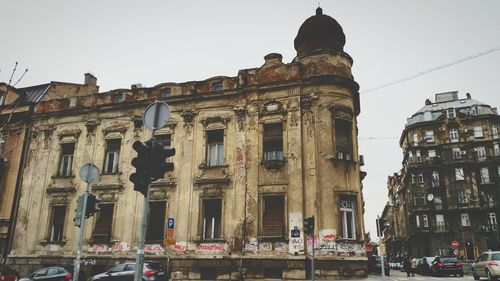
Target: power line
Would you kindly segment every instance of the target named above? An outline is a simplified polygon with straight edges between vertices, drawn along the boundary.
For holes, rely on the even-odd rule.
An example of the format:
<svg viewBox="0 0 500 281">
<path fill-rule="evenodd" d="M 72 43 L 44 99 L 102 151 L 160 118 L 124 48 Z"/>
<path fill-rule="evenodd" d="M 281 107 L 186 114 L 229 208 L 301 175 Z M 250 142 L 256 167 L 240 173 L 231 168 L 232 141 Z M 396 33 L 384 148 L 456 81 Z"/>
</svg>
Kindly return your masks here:
<svg viewBox="0 0 500 281">
<path fill-rule="evenodd" d="M 439 70 L 473 59 L 490 53 L 495 52 L 500 50 L 500 45 L 492 48 L 472 55 L 453 61 L 418 73 L 399 79 L 395 81 L 391 82 L 360 92 L 360 94 L 364 94 L 378 90 L 384 88 L 397 84 L 417 78 L 435 71 Z"/>
</svg>

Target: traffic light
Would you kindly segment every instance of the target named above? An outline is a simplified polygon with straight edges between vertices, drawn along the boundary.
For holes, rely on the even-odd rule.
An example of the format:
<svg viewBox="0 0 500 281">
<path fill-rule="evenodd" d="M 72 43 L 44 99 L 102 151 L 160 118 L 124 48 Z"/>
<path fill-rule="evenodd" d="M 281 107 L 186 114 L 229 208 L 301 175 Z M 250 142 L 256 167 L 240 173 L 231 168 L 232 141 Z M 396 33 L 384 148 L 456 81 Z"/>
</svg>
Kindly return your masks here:
<svg viewBox="0 0 500 281">
<path fill-rule="evenodd" d="M 85 195 L 82 195 L 78 197 L 77 202 L 77 207 L 75 210 L 75 218 L 73 219 L 74 223 L 75 226 L 80 227 L 81 227 L 82 221 L 84 220 L 83 217 L 83 208 Z"/>
<path fill-rule="evenodd" d="M 153 181 L 164 177 L 165 172 L 172 171 L 174 170 L 174 163 L 166 162 L 167 158 L 171 157 L 171 156 L 175 155 L 175 149 L 173 148 L 166 147 L 160 143 L 154 142 L 152 150 L 151 163 L 151 172 L 150 176 Z"/>
<path fill-rule="evenodd" d="M 310 217 L 309 217 L 304 220 L 304 232 L 306 235 L 310 235 L 314 236 L 314 227 L 315 221 L 314 216 Z"/>
<path fill-rule="evenodd" d="M 87 203 L 85 213 L 85 218 L 88 218 L 94 215 L 94 213 L 99 212 L 100 210 L 97 205 L 98 204 L 102 201 L 94 195 L 92 194 L 88 194 L 87 201 Z"/>
<path fill-rule="evenodd" d="M 150 171 L 151 159 L 153 144 L 152 140 L 150 140 L 145 142 L 137 141 L 133 143 L 132 147 L 137 153 L 137 157 L 132 160 L 131 164 L 136 168 L 136 172 L 130 175 L 129 179 L 134 185 L 134 190 L 140 192 L 145 196 L 147 196 L 149 186 L 150 182 Z"/>
</svg>

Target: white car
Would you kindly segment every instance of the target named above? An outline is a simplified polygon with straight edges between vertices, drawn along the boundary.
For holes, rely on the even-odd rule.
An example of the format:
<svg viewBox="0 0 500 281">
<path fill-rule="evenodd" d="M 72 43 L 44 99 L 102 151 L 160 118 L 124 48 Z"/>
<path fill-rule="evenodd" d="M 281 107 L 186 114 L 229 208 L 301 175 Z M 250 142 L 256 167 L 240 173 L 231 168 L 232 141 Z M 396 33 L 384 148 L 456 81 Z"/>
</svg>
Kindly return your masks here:
<svg viewBox="0 0 500 281">
<path fill-rule="evenodd" d="M 490 280 L 497 280 L 498 277 L 500 277 L 500 251 L 494 251 L 490 252 L 483 252 L 476 260 L 472 266 L 472 273 L 474 280 L 478 280 L 482 277 L 486 277 Z"/>
</svg>

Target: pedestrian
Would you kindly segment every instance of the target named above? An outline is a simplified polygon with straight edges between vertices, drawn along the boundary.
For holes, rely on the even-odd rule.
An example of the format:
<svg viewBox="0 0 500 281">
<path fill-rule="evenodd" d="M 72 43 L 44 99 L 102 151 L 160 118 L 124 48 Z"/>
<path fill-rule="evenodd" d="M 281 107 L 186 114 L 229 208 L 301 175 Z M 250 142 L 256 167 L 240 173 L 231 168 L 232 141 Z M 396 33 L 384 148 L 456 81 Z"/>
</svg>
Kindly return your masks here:
<svg viewBox="0 0 500 281">
<path fill-rule="evenodd" d="M 410 259 L 410 270 L 412 277 L 415 277 L 416 265 L 416 264 L 414 259 Z"/>
<path fill-rule="evenodd" d="M 405 257 L 403 261 L 403 269 L 406 273 L 408 278 L 409 276 L 410 278 L 411 266 L 411 257 Z"/>
</svg>

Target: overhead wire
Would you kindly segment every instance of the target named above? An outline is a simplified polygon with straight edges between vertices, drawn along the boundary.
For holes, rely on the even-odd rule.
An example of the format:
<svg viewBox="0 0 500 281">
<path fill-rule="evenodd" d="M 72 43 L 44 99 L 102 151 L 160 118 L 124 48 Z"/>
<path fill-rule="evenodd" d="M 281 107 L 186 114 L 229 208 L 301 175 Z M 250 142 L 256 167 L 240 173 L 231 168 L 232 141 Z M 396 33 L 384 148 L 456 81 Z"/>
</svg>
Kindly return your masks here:
<svg viewBox="0 0 500 281">
<path fill-rule="evenodd" d="M 365 91 L 361 91 L 360 94 L 364 94 L 372 92 L 407 81 L 411 80 L 430 73 L 439 70 L 467 61 L 471 60 L 484 55 L 495 52 L 500 50 L 500 45 L 489 49 L 472 55 L 455 60 L 442 65 L 437 66 L 421 72 L 399 79 L 367 90 Z"/>
</svg>

